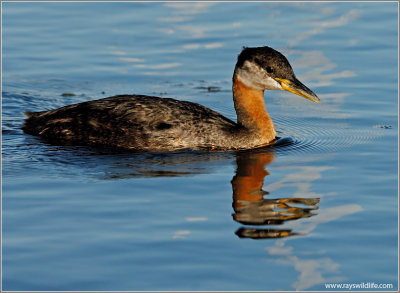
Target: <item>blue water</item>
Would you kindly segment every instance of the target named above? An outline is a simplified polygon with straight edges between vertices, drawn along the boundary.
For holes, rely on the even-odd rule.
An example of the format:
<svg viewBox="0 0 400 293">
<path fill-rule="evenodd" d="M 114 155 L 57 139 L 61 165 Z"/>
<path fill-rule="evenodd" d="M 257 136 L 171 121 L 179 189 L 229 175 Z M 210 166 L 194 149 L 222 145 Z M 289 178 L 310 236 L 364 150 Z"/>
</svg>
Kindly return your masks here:
<svg viewBox="0 0 400 293">
<path fill-rule="evenodd" d="M 240 290 L 244 291 L 299 290 L 332 291 L 325 284 L 371 283 L 390 286 L 391 292 L 398 289 L 398 6 L 396 2 L 320 2 L 316 3 L 250 2 L 229 3 L 125 2 L 35 3 L 2 2 L 2 290 L 28 291 L 163 290 Z M 323 104 L 314 104 L 290 93 L 275 91 L 265 93 L 267 107 L 282 138 L 277 146 L 250 152 L 225 152 L 115 153 L 92 148 L 50 145 L 21 131 L 25 110 L 38 111 L 118 94 L 147 94 L 198 102 L 235 120 L 231 92 L 231 78 L 236 59 L 242 47 L 270 45 L 287 56 L 300 80 L 318 94 Z M 247 183 L 260 186 L 256 191 L 247 188 Z"/>
</svg>

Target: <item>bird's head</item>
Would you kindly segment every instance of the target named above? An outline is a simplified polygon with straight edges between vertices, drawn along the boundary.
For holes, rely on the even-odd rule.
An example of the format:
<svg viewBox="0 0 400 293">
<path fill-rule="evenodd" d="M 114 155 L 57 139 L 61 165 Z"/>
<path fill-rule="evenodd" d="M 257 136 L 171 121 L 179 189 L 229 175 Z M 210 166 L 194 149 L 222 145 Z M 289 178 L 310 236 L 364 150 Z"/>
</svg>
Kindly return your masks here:
<svg viewBox="0 0 400 293">
<path fill-rule="evenodd" d="M 290 64 L 284 55 L 277 51 L 269 47 L 265 46 L 266 47 L 244 48 L 238 57 L 237 63 L 235 69 L 234 75 L 243 83 L 249 87 L 258 90 L 286 90 L 317 103 L 321 103 L 317 95 L 297 79 Z"/>
</svg>

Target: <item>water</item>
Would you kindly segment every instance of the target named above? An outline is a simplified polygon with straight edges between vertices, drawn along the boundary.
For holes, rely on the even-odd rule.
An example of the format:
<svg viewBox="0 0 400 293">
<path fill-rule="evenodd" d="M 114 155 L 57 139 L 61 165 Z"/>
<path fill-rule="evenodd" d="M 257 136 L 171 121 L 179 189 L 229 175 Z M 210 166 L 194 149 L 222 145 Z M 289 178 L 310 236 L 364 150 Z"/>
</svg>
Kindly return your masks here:
<svg viewBox="0 0 400 293">
<path fill-rule="evenodd" d="M 327 283 L 363 283 L 388 284 L 396 291 L 398 284 L 398 155 L 398 91 L 397 2 L 308 3 L 255 2 L 251 3 L 130 3 L 126 2 L 108 3 L 27 3 L 2 3 L 3 31 L 2 112 L 2 289 L 26 291 L 61 290 L 91 291 L 100 290 L 308 290 L 325 291 Z M 231 92 L 231 79 L 236 57 L 242 46 L 270 45 L 287 56 L 300 80 L 316 92 L 322 101 L 321 106 L 284 91 L 266 92 L 267 107 L 282 138 L 275 147 L 249 152 L 112 153 L 92 148 L 54 146 L 22 133 L 23 112 L 50 109 L 69 104 L 119 94 L 136 93 L 171 97 L 201 103 L 235 120 Z"/>
</svg>

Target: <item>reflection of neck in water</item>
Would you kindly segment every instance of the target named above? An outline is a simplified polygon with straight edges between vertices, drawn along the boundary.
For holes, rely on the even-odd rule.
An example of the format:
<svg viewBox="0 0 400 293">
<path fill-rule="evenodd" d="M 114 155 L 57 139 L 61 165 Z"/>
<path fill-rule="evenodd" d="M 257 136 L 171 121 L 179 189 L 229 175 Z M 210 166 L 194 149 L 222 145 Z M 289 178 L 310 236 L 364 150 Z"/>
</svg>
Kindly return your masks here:
<svg viewBox="0 0 400 293">
<path fill-rule="evenodd" d="M 292 198 L 264 199 L 264 195 L 269 193 L 262 190 L 265 176 L 269 175 L 264 166 L 272 162 L 275 156 L 274 152 L 239 152 L 236 159 L 237 165 L 236 175 L 232 178 L 233 200 L 233 208 L 235 212 L 233 215 L 234 220 L 245 225 L 281 225 L 286 221 L 315 216 L 311 211 L 318 209 L 319 198 Z M 242 227 L 235 233 L 242 238 L 279 238 L 295 235 L 297 234 L 287 229 L 263 229 Z M 301 207 L 294 205 L 303 205 Z"/>
</svg>

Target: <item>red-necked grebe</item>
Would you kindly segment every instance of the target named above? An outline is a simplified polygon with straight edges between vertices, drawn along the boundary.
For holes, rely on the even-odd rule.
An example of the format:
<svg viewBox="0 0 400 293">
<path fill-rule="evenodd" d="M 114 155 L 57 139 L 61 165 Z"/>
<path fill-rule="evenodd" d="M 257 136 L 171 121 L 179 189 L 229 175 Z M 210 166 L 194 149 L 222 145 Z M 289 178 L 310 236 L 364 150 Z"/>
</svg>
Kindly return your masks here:
<svg viewBox="0 0 400 293">
<path fill-rule="evenodd" d="M 264 90 L 286 90 L 320 104 L 320 99 L 309 89 L 297 79 L 287 59 L 279 52 L 267 46 L 254 48 L 244 48 L 238 57 L 233 76 L 233 97 L 237 118 L 236 123 L 216 112 L 199 104 L 180 100 L 140 95 L 120 95 L 71 105 L 53 110 L 38 112 L 26 112 L 28 117 L 22 129 L 26 133 L 39 136 L 52 143 L 66 145 L 90 145 L 134 150 L 153 151 L 168 151 L 182 149 L 208 149 L 227 150 L 248 149 L 260 147 L 270 144 L 275 140 L 276 134 L 274 125 L 265 108 L 264 99 Z"/>
</svg>

